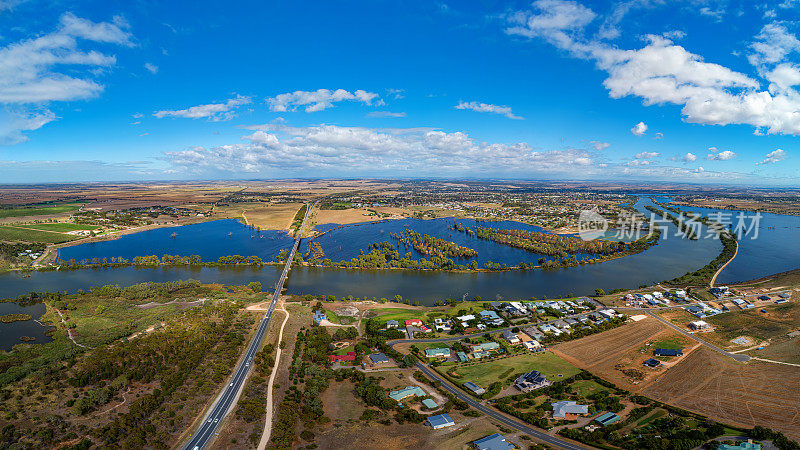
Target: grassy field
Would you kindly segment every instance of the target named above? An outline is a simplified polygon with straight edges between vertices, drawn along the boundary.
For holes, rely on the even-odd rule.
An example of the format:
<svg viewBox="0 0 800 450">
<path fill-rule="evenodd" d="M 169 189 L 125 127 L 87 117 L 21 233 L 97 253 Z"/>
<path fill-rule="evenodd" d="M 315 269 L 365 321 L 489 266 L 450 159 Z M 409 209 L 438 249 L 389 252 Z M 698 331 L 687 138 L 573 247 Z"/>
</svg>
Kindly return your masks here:
<svg viewBox="0 0 800 450">
<path fill-rule="evenodd" d="M 4 209 L 0 209 L 0 218 L 34 216 L 51 215 L 74 211 L 80 208 L 82 204 L 66 204 L 64 205 L 45 207 L 19 207 Z"/>
<path fill-rule="evenodd" d="M 571 384 L 570 388 L 580 396 L 585 397 L 599 391 L 608 391 L 608 389 L 602 386 L 596 382 L 592 380 L 580 380 Z"/>
<path fill-rule="evenodd" d="M 69 235 L 65 234 L 43 231 L 39 231 L 7 226 L 0 226 L 0 240 L 11 241 L 39 242 L 48 243 L 61 243 L 79 238 L 76 236 Z"/>
<path fill-rule="evenodd" d="M 690 345 L 691 341 L 687 338 L 681 335 L 675 335 L 669 336 L 661 337 L 655 340 L 652 345 L 652 349 L 683 349 Z"/>
<path fill-rule="evenodd" d="M 220 207 L 216 213 L 222 217 L 224 217 L 236 219 L 263 230 L 281 230 L 288 231 L 294 217 L 297 212 L 303 204 L 301 203 L 278 203 L 274 204 L 254 203 L 243 203 Z"/>
<path fill-rule="evenodd" d="M 66 223 L 61 222 L 59 223 L 50 223 L 30 224 L 22 225 L 26 228 L 29 228 L 39 230 L 55 232 L 68 232 L 82 230 L 96 230 L 99 226 L 86 225 L 82 224 Z"/>
<path fill-rule="evenodd" d="M 421 319 L 424 323 L 428 321 L 427 313 L 418 310 L 399 308 L 385 308 L 387 309 L 372 310 L 379 315 L 372 317 L 383 324 L 389 320 L 396 320 L 401 322 L 401 326 L 404 326 L 403 321 L 407 319 Z"/>
<path fill-rule="evenodd" d="M 778 305 L 771 305 L 764 308 L 768 313 L 762 313 L 760 308 L 755 308 L 748 310 L 734 311 L 704 319 L 715 327 L 713 335 L 717 335 L 726 342 L 739 336 L 744 335 L 763 340 L 784 337 L 787 333 L 800 327 L 800 303 L 794 302 L 790 302 Z"/>
<path fill-rule="evenodd" d="M 457 380 L 461 383 L 471 381 L 483 387 L 487 387 L 492 383 L 501 379 L 504 373 L 506 378 L 514 374 L 519 374 L 533 370 L 537 370 L 543 373 L 549 380 L 556 381 L 564 377 L 569 377 L 580 372 L 578 368 L 548 351 L 536 354 L 525 354 L 470 366 L 460 366 L 454 371 L 462 377 Z"/>
</svg>

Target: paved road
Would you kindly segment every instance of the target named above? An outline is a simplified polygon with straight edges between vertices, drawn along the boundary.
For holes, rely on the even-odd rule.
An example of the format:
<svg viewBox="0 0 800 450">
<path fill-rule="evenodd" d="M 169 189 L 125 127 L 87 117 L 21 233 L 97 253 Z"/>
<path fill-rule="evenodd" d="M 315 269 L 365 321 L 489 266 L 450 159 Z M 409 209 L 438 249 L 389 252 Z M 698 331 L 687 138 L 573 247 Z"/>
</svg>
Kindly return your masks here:
<svg viewBox="0 0 800 450">
<path fill-rule="evenodd" d="M 474 408 L 502 423 L 506 425 L 536 438 L 556 447 L 569 450 L 582 450 L 590 447 L 584 446 L 579 444 L 556 436 L 552 436 L 501 413 L 478 402 L 470 396 L 451 384 L 437 373 L 421 363 L 417 362 L 416 367 L 430 378 L 441 382 L 441 386 L 459 399 L 467 403 Z"/>
<path fill-rule="evenodd" d="M 273 298 L 267 311 L 262 319 L 254 336 L 244 356 L 236 367 L 228 385 L 224 387 L 222 393 L 206 415 L 199 428 L 183 448 L 190 450 L 198 450 L 204 448 L 212 441 L 224 419 L 240 394 L 251 368 L 251 363 L 259 348 L 268 329 L 271 318 L 291 267 L 294 256 L 298 249 L 306 222 L 314 205 L 309 205 L 291 251 L 288 256 L 287 261 L 281 276 L 275 286 Z"/>
</svg>

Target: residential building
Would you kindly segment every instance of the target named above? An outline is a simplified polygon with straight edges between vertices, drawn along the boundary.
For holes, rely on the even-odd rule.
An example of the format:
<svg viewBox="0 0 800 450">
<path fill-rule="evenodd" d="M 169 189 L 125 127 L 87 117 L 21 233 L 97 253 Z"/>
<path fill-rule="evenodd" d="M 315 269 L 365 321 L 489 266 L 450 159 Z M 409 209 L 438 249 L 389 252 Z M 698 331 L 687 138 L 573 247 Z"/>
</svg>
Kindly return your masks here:
<svg viewBox="0 0 800 450">
<path fill-rule="evenodd" d="M 595 418 L 594 421 L 595 422 L 602 426 L 606 426 L 614 423 L 619 420 L 619 416 L 612 412 L 607 412 Z"/>
<path fill-rule="evenodd" d="M 445 347 L 443 348 L 439 348 L 429 349 L 431 348 L 425 350 L 425 356 L 428 358 L 449 358 L 451 353 L 450 348 Z"/>
<path fill-rule="evenodd" d="M 517 389 L 523 392 L 527 392 L 547 386 L 551 384 L 542 373 L 535 370 L 522 375 L 515 380 L 514 385 Z"/>
<path fill-rule="evenodd" d="M 395 401 L 399 402 L 406 398 L 411 396 L 424 397 L 427 395 L 421 387 L 417 386 L 408 386 L 408 387 L 390 392 L 388 396 Z"/>
<path fill-rule="evenodd" d="M 501 348 L 500 344 L 496 342 L 487 342 L 479 344 L 475 344 L 471 346 L 471 352 L 487 352 L 497 350 Z"/>
<path fill-rule="evenodd" d="M 420 319 L 408 319 L 406 320 L 405 321 L 405 326 L 407 327 L 411 326 L 420 327 L 424 324 L 423 323 Z"/>
<path fill-rule="evenodd" d="M 436 318 L 434 321 L 434 328 L 438 331 L 442 331 L 447 332 L 451 331 L 452 327 L 452 322 L 449 320 L 440 318 Z"/>
<path fill-rule="evenodd" d="M 477 440 L 472 443 L 474 448 L 480 450 L 510 450 L 515 448 L 515 446 L 507 441 L 502 435 L 496 433 Z"/>
<path fill-rule="evenodd" d="M 698 320 L 696 321 L 690 322 L 689 327 L 691 329 L 696 331 L 699 330 L 706 330 L 711 329 L 711 325 L 708 323 L 702 320 Z"/>
<path fill-rule="evenodd" d="M 456 317 L 456 321 L 457 320 L 461 322 L 468 322 L 472 320 L 475 320 L 476 318 L 474 315 L 470 314 L 466 315 Z"/>
<path fill-rule="evenodd" d="M 560 402 L 551 403 L 553 410 L 553 418 L 559 419 L 574 420 L 580 416 L 584 416 L 588 414 L 588 405 L 582 405 L 578 404 L 574 401 L 569 401 L 565 400 Z"/>
<path fill-rule="evenodd" d="M 369 358 L 372 364 L 379 364 L 388 363 L 389 359 L 385 354 L 381 353 L 377 353 L 375 354 L 369 355 Z"/>
<path fill-rule="evenodd" d="M 520 340 L 516 333 L 514 333 L 510 330 L 504 330 L 502 334 L 503 338 L 509 343 L 512 344 L 516 344 L 520 343 Z"/>
<path fill-rule="evenodd" d="M 741 442 L 735 445 L 727 444 L 721 444 L 716 448 L 719 450 L 761 450 L 762 446 L 760 443 L 754 443 L 750 438 L 745 442 Z"/>
<path fill-rule="evenodd" d="M 399 322 L 396 320 L 388 320 L 386 323 L 386 328 L 389 329 L 395 329 L 399 327 Z"/>
<path fill-rule="evenodd" d="M 453 419 L 447 414 L 437 415 L 428 417 L 427 422 L 434 430 L 455 425 Z"/>
<path fill-rule="evenodd" d="M 472 382 L 467 382 L 463 384 L 463 386 L 474 394 L 477 395 L 481 395 L 485 393 L 485 389 L 482 388 Z"/>
<path fill-rule="evenodd" d="M 533 340 L 531 341 L 526 341 L 523 343 L 527 350 L 528 350 L 535 353 L 538 352 L 544 351 L 545 348 L 537 341 Z"/>
<path fill-rule="evenodd" d="M 645 360 L 643 364 L 647 367 L 654 368 L 660 367 L 662 365 L 661 362 L 655 359 L 650 358 L 650 359 Z"/>
</svg>

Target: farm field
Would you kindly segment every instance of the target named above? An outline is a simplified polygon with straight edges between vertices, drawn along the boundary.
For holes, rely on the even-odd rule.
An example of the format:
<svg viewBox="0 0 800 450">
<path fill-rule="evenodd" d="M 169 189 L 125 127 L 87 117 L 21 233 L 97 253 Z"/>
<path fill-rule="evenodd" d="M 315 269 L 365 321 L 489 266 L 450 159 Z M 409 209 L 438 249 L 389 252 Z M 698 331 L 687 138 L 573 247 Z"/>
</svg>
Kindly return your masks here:
<svg viewBox="0 0 800 450">
<path fill-rule="evenodd" d="M 699 413 L 728 424 L 749 427 L 763 425 L 779 430 L 796 439 L 800 436 L 800 390 L 796 389 L 800 381 L 800 371 L 795 367 L 755 361 L 743 365 L 704 347 L 700 347 L 642 390 L 642 395 Z"/>
<path fill-rule="evenodd" d="M 548 351 L 535 354 L 525 354 L 473 365 L 459 366 L 455 368 L 446 367 L 460 376 L 457 381 L 462 384 L 467 381 L 471 381 L 486 389 L 492 382 L 506 380 L 513 375 L 519 374 L 533 370 L 537 370 L 543 373 L 548 380 L 555 381 L 561 378 L 572 376 L 580 372 L 578 368 L 553 353 Z"/>
<path fill-rule="evenodd" d="M 21 217 L 30 217 L 35 216 L 54 215 L 74 211 L 80 208 L 82 204 L 63 204 L 65 205 L 51 206 L 29 207 L 22 207 L 6 208 L 0 209 L 0 218 Z"/>
<path fill-rule="evenodd" d="M 787 303 L 776 305 L 765 306 L 766 313 L 761 312 L 761 308 L 755 308 L 747 310 L 737 310 L 704 319 L 715 327 L 714 332 L 704 333 L 704 338 L 724 348 L 732 348 L 737 346 L 730 341 L 740 336 L 750 337 L 758 343 L 769 340 L 771 344 L 776 344 L 787 339 L 786 334 L 800 328 L 800 303 L 793 301 Z"/>
<path fill-rule="evenodd" d="M 652 318 L 648 318 L 604 332 L 553 346 L 552 351 L 571 363 L 615 384 L 624 389 L 637 392 L 649 381 L 664 371 L 643 368 L 643 361 L 651 357 L 655 345 L 646 346 L 647 343 L 678 343 L 682 336 Z"/>
<path fill-rule="evenodd" d="M 76 239 L 79 237 L 77 236 L 54 232 L 33 230 L 29 229 L 1 225 L 0 228 L 0 240 L 9 241 L 41 242 L 44 243 L 61 243 Z"/>
<path fill-rule="evenodd" d="M 413 213 L 410 209 L 389 207 L 378 207 L 374 208 L 352 208 L 340 210 L 318 209 L 315 219 L 315 224 L 351 224 L 379 220 L 390 217 L 394 218 L 411 216 Z"/>
<path fill-rule="evenodd" d="M 800 337 L 781 339 L 780 341 L 764 346 L 762 350 L 755 349 L 745 352 L 747 354 L 751 356 L 761 358 L 779 361 L 796 364 L 800 364 Z"/>
<path fill-rule="evenodd" d="M 98 226 L 79 224 L 60 222 L 56 223 L 45 223 L 31 224 L 19 225 L 25 228 L 27 228 L 45 231 L 58 232 L 66 232 L 82 230 L 95 230 L 99 228 Z"/>
<path fill-rule="evenodd" d="M 238 219 L 244 222 L 246 217 L 246 224 L 251 225 L 263 230 L 281 230 L 288 231 L 297 212 L 303 203 L 279 203 L 275 204 L 253 203 L 242 203 L 233 205 L 221 207 L 216 212 L 222 217 Z"/>
</svg>

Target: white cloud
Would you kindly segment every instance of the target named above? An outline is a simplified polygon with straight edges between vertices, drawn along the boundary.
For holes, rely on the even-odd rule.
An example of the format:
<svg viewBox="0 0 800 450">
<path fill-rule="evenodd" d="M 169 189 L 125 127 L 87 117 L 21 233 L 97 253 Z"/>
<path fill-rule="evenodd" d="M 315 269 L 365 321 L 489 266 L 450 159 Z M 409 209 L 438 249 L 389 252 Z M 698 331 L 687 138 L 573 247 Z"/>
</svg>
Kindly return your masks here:
<svg viewBox="0 0 800 450">
<path fill-rule="evenodd" d="M 374 111 L 367 114 L 368 117 L 379 118 L 395 118 L 406 117 L 406 113 L 404 112 L 379 111 Z"/>
<path fill-rule="evenodd" d="M 686 37 L 686 33 L 684 31 L 678 30 L 673 30 L 662 33 L 662 36 L 668 39 L 673 40 L 678 40 L 682 39 Z"/>
<path fill-rule="evenodd" d="M 645 134 L 648 128 L 648 126 L 643 122 L 639 122 L 630 130 L 632 134 L 636 135 L 637 136 L 641 136 Z"/>
<path fill-rule="evenodd" d="M 712 147 L 714 146 L 710 147 L 709 146 L 708 151 L 711 153 L 715 153 L 719 152 L 719 149 L 716 147 Z"/>
<path fill-rule="evenodd" d="M 693 162 L 697 160 L 697 156 L 694 154 L 690 152 L 687 152 L 682 158 L 684 162 Z"/>
<path fill-rule="evenodd" d="M 116 63 L 116 58 L 96 50 L 83 51 L 79 44 L 90 43 L 102 43 L 132 46 L 132 36 L 128 31 L 128 25 L 119 18 L 115 18 L 114 23 L 103 22 L 97 23 L 80 18 L 71 13 L 62 14 L 55 31 L 0 47 L 0 104 L 5 105 L 5 121 L 0 127 L 0 142 L 11 144 L 26 140 L 22 132 L 36 130 L 57 117 L 43 106 L 48 102 L 83 100 L 98 96 L 103 90 L 104 86 L 94 79 L 94 75 Z"/>
<path fill-rule="evenodd" d="M 468 102 L 461 101 L 454 107 L 457 109 L 466 109 L 478 112 L 484 112 L 503 115 L 508 118 L 518 120 L 524 119 L 522 117 L 514 115 L 511 107 L 507 106 L 495 105 L 472 101 Z"/>
<path fill-rule="evenodd" d="M 145 63 L 144 65 L 145 69 L 149 71 L 150 73 L 155 74 L 158 72 L 159 68 L 159 67 L 151 63 Z"/>
<path fill-rule="evenodd" d="M 591 141 L 590 144 L 595 150 L 600 151 L 610 147 L 610 143 L 597 141 Z"/>
<path fill-rule="evenodd" d="M 380 129 L 326 125 L 300 127 L 269 124 L 249 127 L 256 132 L 243 137 L 244 143 L 211 148 L 196 148 L 166 153 L 164 159 L 181 171 L 202 172 L 208 171 L 262 173 L 297 170 L 314 170 L 320 173 L 409 173 L 440 174 L 444 171 L 451 173 L 515 173 L 520 175 L 541 174 L 547 176 L 557 173 L 574 173 L 576 167 L 583 167 L 581 174 L 593 170 L 594 161 L 589 151 L 578 149 L 537 151 L 525 143 L 500 144 L 477 141 L 462 132 L 449 133 L 437 130 L 412 128 L 406 129 Z"/>
<path fill-rule="evenodd" d="M 404 96 L 405 90 L 403 89 L 398 89 L 390 88 L 386 90 L 389 96 L 393 97 L 395 99 L 400 99 L 404 98 L 405 94 Z"/>
<path fill-rule="evenodd" d="M 131 116 L 136 119 L 140 119 L 144 117 L 144 114 L 140 113 L 135 113 Z"/>
<path fill-rule="evenodd" d="M 334 103 L 345 101 L 356 101 L 367 105 L 371 105 L 373 101 L 377 99 L 376 104 L 380 105 L 384 104 L 379 98 L 378 94 L 360 90 L 352 92 L 342 89 L 331 91 L 327 89 L 320 89 L 316 91 L 297 91 L 290 93 L 280 94 L 267 100 L 270 109 L 277 112 L 294 111 L 299 106 L 304 106 L 307 113 L 320 111 L 332 107 Z"/>
<path fill-rule="evenodd" d="M 721 161 L 725 161 L 733 159 L 737 156 L 735 152 L 729 150 L 725 150 L 718 153 L 710 153 L 706 156 L 708 160 Z"/>
<path fill-rule="evenodd" d="M 212 121 L 220 121 L 229 120 L 235 117 L 235 113 L 233 110 L 243 105 L 251 103 L 251 99 L 245 96 L 237 95 L 223 103 L 215 103 L 195 106 L 181 110 L 164 110 L 156 112 L 152 115 L 158 118 L 170 117 L 189 118 L 194 119 L 203 118 L 207 118 Z"/>
<path fill-rule="evenodd" d="M 725 13 L 724 9 L 720 8 L 721 9 L 712 9 L 708 6 L 700 8 L 699 13 L 702 15 L 714 18 L 717 21 L 721 21 Z"/>
<path fill-rule="evenodd" d="M 504 115 L 505 116 L 512 119 L 522 119 L 522 117 L 516 116 L 513 113 L 511 108 L 507 106 L 495 105 L 472 101 L 473 102 L 467 102 L 461 101 L 454 107 L 457 109 L 466 109 L 478 112 L 485 112 Z"/>
<path fill-rule="evenodd" d="M 657 157 L 661 155 L 657 152 L 641 152 L 637 154 L 634 156 L 638 159 L 652 159 Z"/>
<path fill-rule="evenodd" d="M 658 132 L 654 135 L 653 139 L 657 139 L 658 140 L 663 139 L 664 135 L 662 132 Z"/>
<path fill-rule="evenodd" d="M 534 11 L 517 12 L 506 17 L 509 24 L 506 33 L 533 38 L 541 38 L 579 58 L 594 61 L 599 69 L 609 74 L 604 83 L 612 99 L 633 96 L 642 98 L 645 105 L 664 104 L 681 105 L 684 118 L 687 122 L 712 125 L 749 124 L 772 134 L 800 134 L 800 95 L 796 92 L 773 92 L 760 90 L 759 81 L 723 66 L 703 61 L 702 57 L 660 36 L 648 35 L 648 44 L 639 49 L 625 50 L 591 37 L 587 37 L 584 29 L 596 16 L 591 10 L 573 1 L 541 0 L 534 3 Z M 789 52 L 798 49 L 798 41 L 781 26 L 773 24 L 764 28 L 753 45 L 752 62 L 780 62 Z"/>
<path fill-rule="evenodd" d="M 787 152 L 781 149 L 778 149 L 774 151 L 767 154 L 765 159 L 758 163 L 756 165 L 772 164 L 783 161 L 787 158 Z"/>
</svg>

